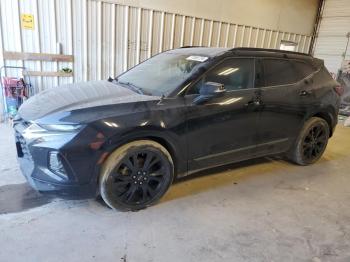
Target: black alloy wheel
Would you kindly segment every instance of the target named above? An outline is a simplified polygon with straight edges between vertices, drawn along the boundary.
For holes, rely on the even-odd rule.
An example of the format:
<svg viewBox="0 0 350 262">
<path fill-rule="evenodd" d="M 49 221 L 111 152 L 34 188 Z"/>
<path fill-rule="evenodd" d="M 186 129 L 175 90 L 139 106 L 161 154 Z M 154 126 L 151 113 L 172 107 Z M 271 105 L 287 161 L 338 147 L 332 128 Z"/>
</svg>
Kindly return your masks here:
<svg viewBox="0 0 350 262">
<path fill-rule="evenodd" d="M 137 146 L 134 146 L 135 142 L 126 145 L 116 151 L 117 153 L 111 156 L 112 161 L 107 161 L 108 171 L 103 174 L 100 186 L 101 194 L 106 203 L 113 208 L 128 210 L 137 210 L 149 206 L 159 199 L 167 190 L 173 179 L 173 164 L 170 156 L 166 149 L 157 143 L 145 140 L 148 143 L 136 141 Z"/>
<path fill-rule="evenodd" d="M 327 144 L 328 137 L 328 133 L 325 126 L 320 123 L 317 123 L 314 125 L 309 129 L 307 134 L 304 139 L 303 144 L 303 156 L 307 162 L 313 162 L 314 159 L 318 159 L 323 152 Z"/>
<path fill-rule="evenodd" d="M 307 165 L 315 163 L 323 154 L 327 146 L 330 132 L 330 128 L 328 124 L 324 119 L 317 117 L 312 117 L 305 123 L 298 137 L 288 153 L 288 158 L 297 164 L 302 165 Z"/>
</svg>

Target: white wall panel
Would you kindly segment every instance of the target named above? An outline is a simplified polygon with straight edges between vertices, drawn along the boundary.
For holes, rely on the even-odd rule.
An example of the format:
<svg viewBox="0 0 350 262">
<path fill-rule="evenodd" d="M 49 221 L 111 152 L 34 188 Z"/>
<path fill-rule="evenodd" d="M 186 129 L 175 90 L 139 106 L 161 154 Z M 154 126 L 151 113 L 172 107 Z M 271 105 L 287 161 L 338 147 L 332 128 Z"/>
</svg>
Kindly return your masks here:
<svg viewBox="0 0 350 262">
<path fill-rule="evenodd" d="M 153 13 L 149 10 L 142 9 L 141 28 L 141 35 L 140 54 L 140 61 L 143 61 L 147 59 L 148 57 L 149 51 L 150 35 L 149 36 L 152 15 L 150 14 Z"/>
<path fill-rule="evenodd" d="M 350 31 L 350 14 L 348 17 L 344 16 L 345 17 L 324 17 L 322 20 L 321 30 L 320 30 L 318 35 L 319 37 L 338 36 L 344 36 L 344 32 L 346 32 Z M 350 2 L 349 0 L 349 4 L 350 6 Z"/>
<path fill-rule="evenodd" d="M 0 91 L 0 121 L 3 121 L 4 119 L 5 113 L 4 100 L 4 96 L 2 88 Z M 3 52 L 3 39 L 4 38 L 0 37 L 0 68 L 4 65 Z M 2 32 L 3 31 L 2 26 L 2 22 L 0 18 L 0 36 L 3 35 Z M 1 5 L 0 7 L 0 17 L 2 13 L 1 10 Z"/>
<path fill-rule="evenodd" d="M 341 56 L 345 51 L 346 46 L 347 42 L 347 38 L 345 36 L 341 37 L 334 37 L 331 36 L 327 37 L 320 37 L 317 39 L 316 50 L 316 55 L 328 55 Z"/>
<path fill-rule="evenodd" d="M 348 39 L 346 35 L 350 34 L 350 0 L 325 0 L 324 6 L 319 29 L 314 48 L 314 56 L 324 59 L 326 67 L 333 73 L 337 74 L 337 73 L 341 66 L 343 59 L 349 59 L 350 51 L 350 45 L 346 51 Z"/>
<path fill-rule="evenodd" d="M 1 38 L 2 48 L 7 51 L 73 54 L 75 63 L 66 63 L 30 61 L 23 64 L 31 70 L 36 71 L 58 71 L 65 67 L 72 68 L 74 77 L 32 77 L 37 90 L 54 87 L 59 84 L 89 80 L 104 79 L 110 76 L 115 76 L 149 57 L 162 51 L 188 45 L 222 47 L 246 46 L 253 47 L 278 48 L 280 41 L 290 39 L 299 42 L 298 51 L 307 52 L 310 41 L 310 36 L 283 32 L 272 31 L 267 28 L 260 28 L 203 18 L 168 12 L 118 4 L 103 0 L 99 1 L 95 0 L 1 0 L 0 4 L 1 20 Z M 20 27 L 19 13 L 27 13 L 34 14 L 35 24 L 34 30 L 25 30 Z M 23 65 L 22 61 L 4 61 L 8 65 Z"/>
<path fill-rule="evenodd" d="M 22 52 L 22 37 L 20 28 L 19 9 L 19 1 L 17 0 L 15 1 L 7 1 L 1 2 L 2 37 L 3 49 L 5 51 L 11 51 Z M 4 64 L 10 66 L 23 66 L 23 61 L 4 61 Z M 9 69 L 5 71 L 10 75 L 18 75 L 18 70 Z"/>
<path fill-rule="evenodd" d="M 102 6 L 102 24 L 105 26 L 102 26 L 102 36 L 101 36 L 104 40 L 101 44 L 101 70 L 103 73 L 102 78 L 106 78 L 109 76 L 113 76 L 115 71 L 115 60 L 110 58 L 115 57 L 115 6 L 110 4 L 106 4 Z"/>
<path fill-rule="evenodd" d="M 56 20 L 57 10 L 55 0 L 38 0 L 38 11 L 39 17 L 35 19 L 38 20 L 40 39 L 41 52 L 46 53 L 57 53 L 57 25 Z M 58 77 L 43 77 L 43 87 L 38 88 L 41 90 L 52 87 L 58 85 Z M 51 62 L 44 61 L 42 64 L 42 71 L 58 71 L 58 62 Z M 27 50 L 23 49 L 23 52 L 27 52 Z M 28 30 L 20 30 L 23 32 Z"/>
<path fill-rule="evenodd" d="M 21 31 L 21 44 L 22 50 L 29 50 L 26 52 L 36 52 L 36 50 L 41 50 L 40 45 L 39 31 L 37 30 L 25 30 Z M 26 1 L 19 1 L 19 12 L 21 13 L 25 13 L 38 14 L 37 2 L 35 1 L 33 5 Z M 40 71 L 42 67 L 41 62 L 33 61 L 26 61 L 22 64 L 27 68 L 31 68 L 31 69 L 36 71 Z M 42 83 L 42 79 L 40 78 L 31 78 L 32 85 L 38 90 L 34 91 L 39 91 Z M 38 26 L 38 21 L 35 21 L 36 24 L 33 26 Z M 17 71 L 20 72 L 20 70 Z"/>
<path fill-rule="evenodd" d="M 325 3 L 324 9 L 322 17 L 334 17 L 349 16 L 350 11 L 350 7 L 349 0 L 327 0 Z"/>
<path fill-rule="evenodd" d="M 57 31 L 56 29 L 58 47 L 56 43 L 56 48 L 60 49 L 55 51 L 58 53 L 72 55 L 73 53 L 73 38 L 72 29 L 73 31 L 72 22 L 72 4 L 71 0 L 56 0 L 56 23 Z M 72 82 L 73 79 L 69 77 L 59 77 L 59 84 L 66 84 Z M 61 62 L 57 64 L 60 71 L 63 68 L 72 68 L 72 63 Z"/>
<path fill-rule="evenodd" d="M 176 13 L 183 14 L 189 17 L 195 16 L 211 20 L 242 24 L 249 26 L 267 28 L 274 30 L 278 30 L 304 34 L 312 34 L 319 0 L 221 0 L 217 1 L 209 0 L 177 0 L 173 1 L 167 0 L 107 0 L 111 2 L 150 9 L 155 9 L 171 13 Z"/>
</svg>

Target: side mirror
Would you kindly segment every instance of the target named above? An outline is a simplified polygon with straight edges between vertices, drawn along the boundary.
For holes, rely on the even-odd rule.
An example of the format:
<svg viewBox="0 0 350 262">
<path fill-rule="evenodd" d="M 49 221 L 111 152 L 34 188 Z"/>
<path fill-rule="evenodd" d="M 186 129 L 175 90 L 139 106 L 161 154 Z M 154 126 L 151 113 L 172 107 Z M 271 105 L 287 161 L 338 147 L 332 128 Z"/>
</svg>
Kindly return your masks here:
<svg viewBox="0 0 350 262">
<path fill-rule="evenodd" d="M 218 97 L 224 94 L 226 91 L 223 84 L 218 83 L 214 82 L 206 82 L 200 87 L 199 94 L 200 92 L 199 96 L 195 98 L 194 103 L 195 104 L 200 104 L 209 100 L 213 98 Z"/>
</svg>

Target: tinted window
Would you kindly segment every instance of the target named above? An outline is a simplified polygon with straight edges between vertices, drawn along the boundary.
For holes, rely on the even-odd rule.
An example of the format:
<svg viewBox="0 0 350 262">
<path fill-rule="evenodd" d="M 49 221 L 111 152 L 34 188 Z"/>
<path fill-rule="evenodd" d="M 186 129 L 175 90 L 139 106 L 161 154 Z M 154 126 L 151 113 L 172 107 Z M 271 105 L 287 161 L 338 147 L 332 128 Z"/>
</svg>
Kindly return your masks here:
<svg viewBox="0 0 350 262">
<path fill-rule="evenodd" d="M 249 88 L 253 88 L 253 81 L 254 63 L 252 59 L 228 59 L 218 65 L 213 69 L 206 73 L 204 77 L 197 83 L 189 93 L 192 94 L 199 93 L 199 89 L 202 84 L 206 82 L 214 82 L 218 83 L 223 84 L 226 90 L 228 91 L 245 89 Z"/>
<path fill-rule="evenodd" d="M 302 61 L 282 59 L 263 59 L 262 61 L 258 60 L 256 67 L 256 87 L 267 86 L 272 86 L 292 84 L 298 82 L 311 74 L 316 70 L 311 65 L 306 63 Z M 262 72 L 264 72 L 264 76 L 265 77 L 261 78 Z"/>
<path fill-rule="evenodd" d="M 308 76 L 314 72 L 316 70 L 311 65 L 301 61 L 292 61 L 292 62 L 294 66 L 298 72 L 298 76 L 300 80 Z"/>
<path fill-rule="evenodd" d="M 265 86 L 273 86 L 291 84 L 296 82 L 299 80 L 298 73 L 295 66 L 294 65 L 290 60 L 280 59 L 264 59 L 263 62 Z"/>
<path fill-rule="evenodd" d="M 265 86 L 263 70 L 263 64 L 261 59 L 256 59 L 255 70 L 255 86 L 258 87 L 263 87 Z"/>
</svg>

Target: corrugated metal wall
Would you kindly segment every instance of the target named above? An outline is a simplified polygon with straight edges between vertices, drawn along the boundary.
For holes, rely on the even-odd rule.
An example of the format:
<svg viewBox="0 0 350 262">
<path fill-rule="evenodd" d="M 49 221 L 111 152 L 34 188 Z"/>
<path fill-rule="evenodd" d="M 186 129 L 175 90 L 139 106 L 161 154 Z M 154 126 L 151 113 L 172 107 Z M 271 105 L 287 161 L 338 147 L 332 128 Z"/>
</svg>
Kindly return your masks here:
<svg viewBox="0 0 350 262">
<path fill-rule="evenodd" d="M 324 6 L 323 13 L 321 19 L 319 31 L 315 43 L 314 55 L 319 58 L 324 59 L 326 67 L 336 75 L 341 66 L 343 59 L 350 60 L 350 46 L 347 47 L 348 40 L 347 36 L 350 32 L 350 0 L 326 0 Z"/>
<path fill-rule="evenodd" d="M 169 49 L 189 45 L 232 47 L 244 46 L 251 47 L 278 48 L 281 40 L 290 40 L 298 42 L 298 52 L 308 52 L 310 41 L 309 36 L 241 25 L 189 16 L 116 4 L 107 1 L 85 0 L 0 0 L 1 16 L 0 51 L 36 52 L 74 54 L 74 63 L 27 61 L 4 61 L 0 56 L 0 63 L 8 65 L 23 65 L 34 71 L 57 71 L 65 67 L 73 68 L 74 77 L 32 77 L 35 86 L 38 91 L 65 83 L 105 78 L 116 75 L 157 53 Z M 21 29 L 20 18 L 21 13 L 34 14 L 35 26 L 34 30 Z M 9 75 L 16 72 L 8 71 Z"/>
</svg>

